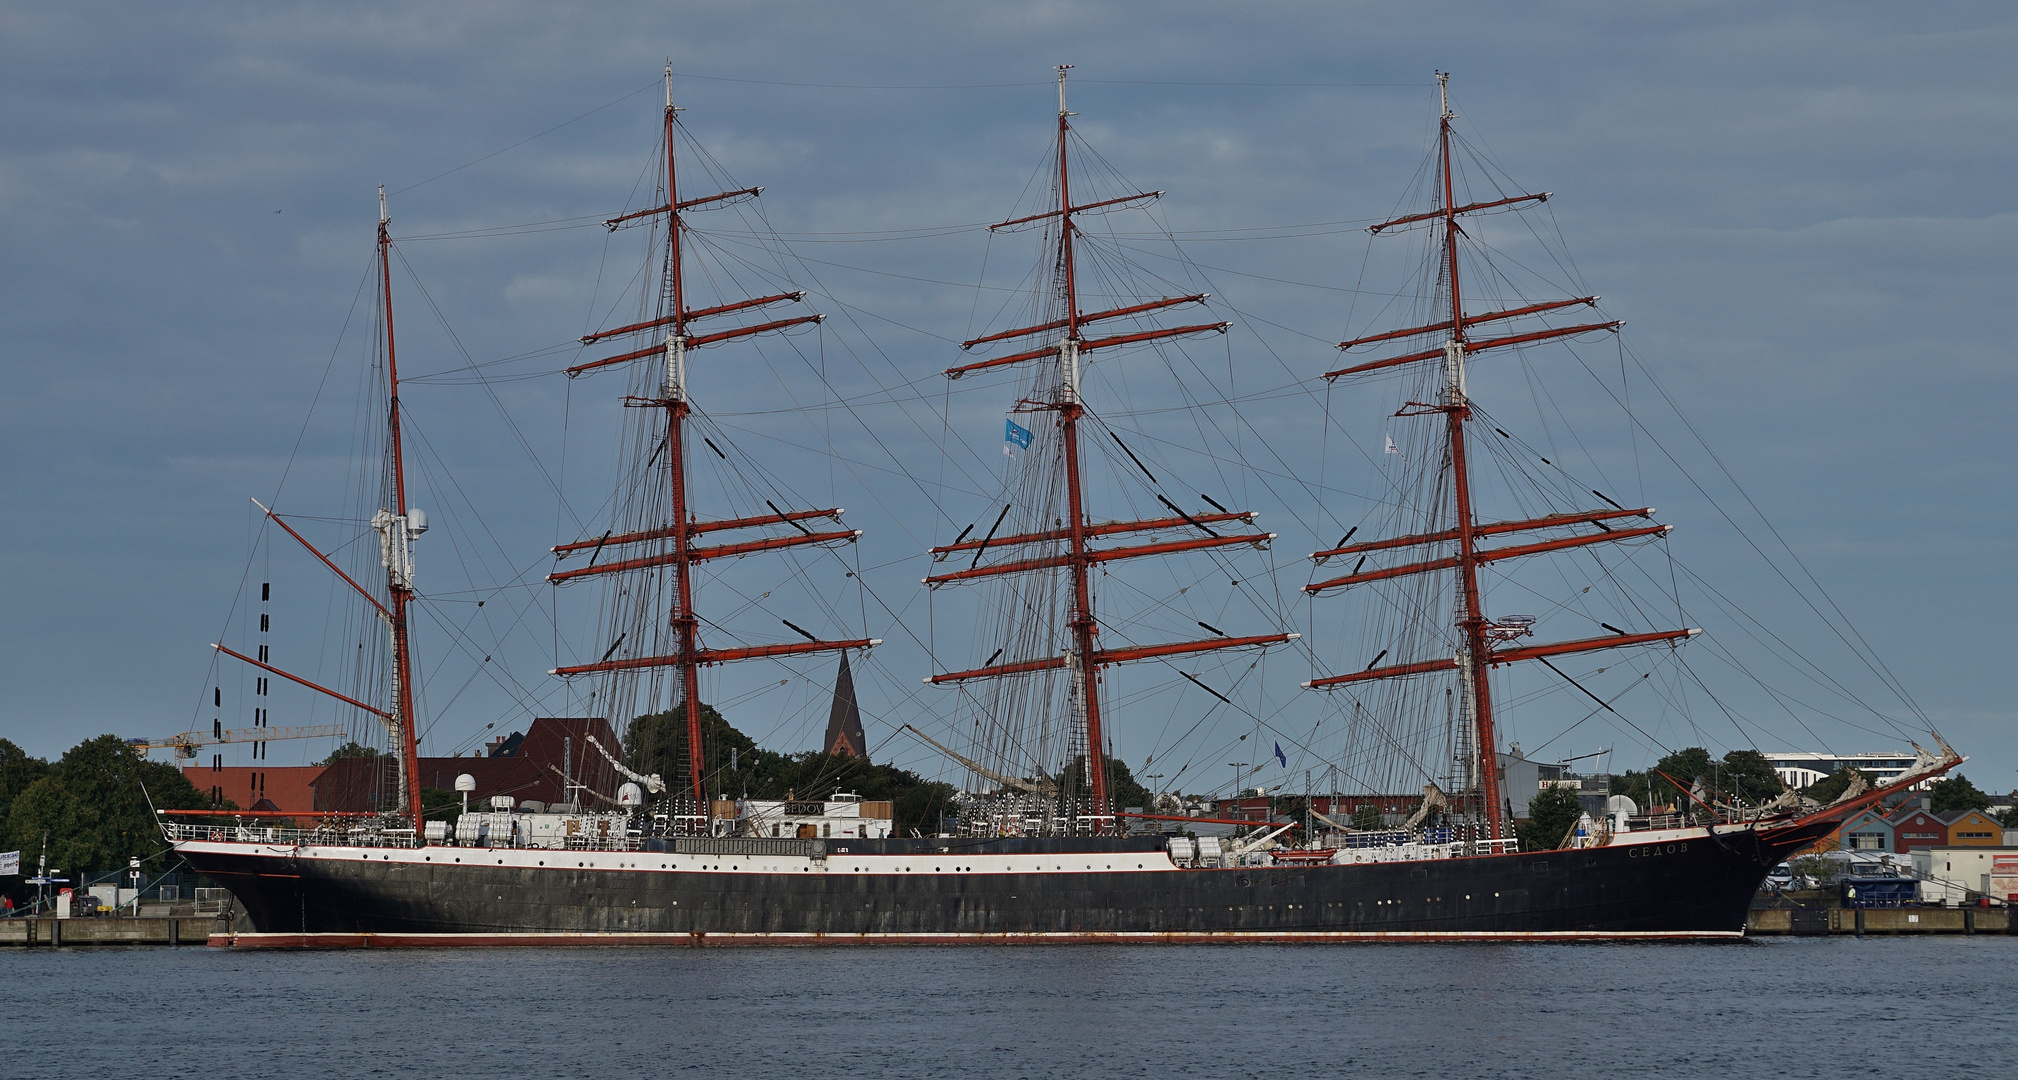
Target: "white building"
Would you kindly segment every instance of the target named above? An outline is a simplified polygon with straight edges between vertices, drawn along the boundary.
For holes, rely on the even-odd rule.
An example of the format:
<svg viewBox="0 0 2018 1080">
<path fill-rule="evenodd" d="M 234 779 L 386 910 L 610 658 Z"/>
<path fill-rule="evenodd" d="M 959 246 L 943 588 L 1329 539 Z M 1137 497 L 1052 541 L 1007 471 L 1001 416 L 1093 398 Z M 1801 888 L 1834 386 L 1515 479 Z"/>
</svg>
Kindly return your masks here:
<svg viewBox="0 0 2018 1080">
<path fill-rule="evenodd" d="M 1939 899 L 1946 907 L 1964 901 L 1966 892 L 1991 898 L 1993 902 L 2010 902 L 2018 893 L 2018 847 L 1923 847 L 1912 853 L 1914 875 L 1923 881 L 1922 898 L 1927 900 Z"/>
<path fill-rule="evenodd" d="M 880 839 L 889 837 L 894 829 L 894 807 L 890 801 L 863 801 L 859 795 L 837 793 L 825 800 L 751 800 L 723 801 L 715 804 L 714 817 L 718 835 L 737 835 L 770 838 L 853 838 Z"/>
<path fill-rule="evenodd" d="M 1804 788 L 1830 776 L 1846 767 L 1852 767 L 1873 775 L 1880 785 L 1887 783 L 1911 769 L 1917 756 L 1910 752 L 1838 754 L 1794 752 L 1765 755 L 1770 765 L 1783 782 L 1794 788 Z"/>
</svg>

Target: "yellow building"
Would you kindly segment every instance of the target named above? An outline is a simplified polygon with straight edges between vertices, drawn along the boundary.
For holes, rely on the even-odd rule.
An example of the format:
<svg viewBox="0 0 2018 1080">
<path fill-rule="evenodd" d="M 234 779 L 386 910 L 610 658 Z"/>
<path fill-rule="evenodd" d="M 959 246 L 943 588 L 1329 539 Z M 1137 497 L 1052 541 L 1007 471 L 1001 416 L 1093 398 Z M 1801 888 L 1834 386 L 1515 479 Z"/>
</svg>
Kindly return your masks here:
<svg viewBox="0 0 2018 1080">
<path fill-rule="evenodd" d="M 2002 825 L 1981 811 L 1967 810 L 1955 812 L 1939 817 L 1947 825 L 1949 846 L 1960 847 L 1996 847 L 2002 844 Z"/>
</svg>

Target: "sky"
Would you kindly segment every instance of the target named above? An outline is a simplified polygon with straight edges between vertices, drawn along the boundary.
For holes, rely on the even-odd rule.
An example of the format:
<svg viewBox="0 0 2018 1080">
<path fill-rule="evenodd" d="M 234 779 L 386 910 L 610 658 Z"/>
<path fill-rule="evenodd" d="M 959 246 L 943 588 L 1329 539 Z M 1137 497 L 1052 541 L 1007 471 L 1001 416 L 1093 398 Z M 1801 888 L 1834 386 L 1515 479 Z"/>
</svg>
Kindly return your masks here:
<svg viewBox="0 0 2018 1080">
<path fill-rule="evenodd" d="M 257 581 L 277 581 L 275 655 L 327 670 L 329 584 L 294 550 L 266 542 L 250 496 L 311 519 L 340 513 L 354 439 L 378 184 L 391 192 L 402 357 L 436 533 L 421 542 L 422 573 L 440 574 L 438 621 L 421 623 L 429 752 L 463 751 L 534 716 L 591 707 L 543 671 L 593 652 L 594 601 L 556 602 L 538 582 L 546 546 L 601 531 L 621 383 L 559 378 L 575 337 L 612 322 L 637 253 L 594 223 L 638 202 L 659 120 L 660 69 L 671 61 L 688 131 L 735 181 L 765 185 L 759 220 L 791 249 L 791 273 L 829 324 L 697 373 L 712 422 L 805 498 L 849 506 L 859 579 L 822 580 L 805 609 L 891 640 L 857 676 L 872 744 L 909 767 L 955 775 L 897 727 L 946 731 L 954 711 L 918 690 L 932 666 L 978 664 L 981 615 L 921 589 L 923 551 L 987 512 L 1012 381 L 934 383 L 993 309 L 1036 252 L 973 227 L 1019 211 L 1056 122 L 1052 65 L 1070 63 L 1076 128 L 1117 179 L 1166 193 L 1149 217 L 1189 262 L 1144 263 L 1211 292 L 1235 332 L 1179 355 L 1249 399 L 1230 438 L 1280 474 L 1250 482 L 1193 459 L 1154 415 L 1180 391 L 1143 385 L 1124 424 L 1170 469 L 1209 472 L 1281 533 L 1265 572 L 1292 594 L 1309 573 L 1300 557 L 1362 517 L 1348 492 L 1379 479 L 1382 420 L 1313 381 L 1338 359 L 1330 344 L 1377 322 L 1392 260 L 1361 228 L 1400 206 L 1434 132 L 1435 70 L 1449 71 L 1462 133 L 1514 184 L 1554 193 L 1541 224 L 1574 262 L 1535 269 L 1601 294 L 1631 356 L 1595 344 L 1577 355 L 1636 373 L 1622 382 L 1574 369 L 1549 407 L 1596 430 L 1580 460 L 1677 524 L 1670 550 L 1777 634 L 1757 639 L 1702 613 L 1720 649 L 1798 649 L 1863 704 L 1790 707 L 1757 681 L 1707 661 L 1704 719 L 1634 713 L 1647 732 L 1585 726 L 1556 747 L 1639 768 L 1670 747 L 1890 752 L 1918 722 L 1846 642 L 1867 643 L 1987 791 L 2018 787 L 2018 731 L 2002 682 L 2014 551 L 2012 349 L 2001 318 L 2014 286 L 2018 15 L 1997 4 L 1123 4 L 516 4 L 0 4 L 0 295 L 7 619 L 0 626 L 0 736 L 49 757 L 96 733 L 155 737 L 210 723 L 210 688 L 225 685 L 227 727 L 250 722 L 243 671 L 216 665 L 209 642 L 247 641 Z M 1324 763 L 1295 683 L 1360 651 L 1328 642 L 1310 660 L 1271 660 L 1239 699 L 1268 726 L 1221 711 L 1185 742 L 1164 723 L 1200 702 L 1146 688 L 1115 736 L 1123 758 L 1178 754 L 1191 791 L 1226 785 L 1244 736 L 1311 749 L 1267 783 Z M 732 721 L 780 750 L 811 749 L 825 724 L 826 666 L 806 664 L 718 678 Z M 1320 640 L 1339 618 L 1302 601 L 1233 605 L 1256 634 L 1269 617 Z M 1532 747 L 1588 711 L 1562 691 L 1508 721 Z M 1688 419 L 1636 397 L 1637 428 L 1597 419 L 1644 368 Z M 275 696 L 276 723 L 329 723 L 335 714 L 307 697 Z M 274 765 L 314 760 L 327 739 L 276 746 Z"/>
</svg>

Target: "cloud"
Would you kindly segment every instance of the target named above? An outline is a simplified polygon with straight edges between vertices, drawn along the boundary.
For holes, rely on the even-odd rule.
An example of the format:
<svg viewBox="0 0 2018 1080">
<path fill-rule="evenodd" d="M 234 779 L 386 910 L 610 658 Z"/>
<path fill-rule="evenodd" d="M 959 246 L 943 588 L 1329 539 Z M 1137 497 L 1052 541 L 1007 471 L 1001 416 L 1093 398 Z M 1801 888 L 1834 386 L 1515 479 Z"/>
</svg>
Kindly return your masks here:
<svg viewBox="0 0 2018 1080">
<path fill-rule="evenodd" d="M 353 514 L 338 472 L 374 402 L 366 354 L 376 185 L 392 188 L 396 233 L 409 238 L 545 222 L 504 236 L 409 240 L 395 275 L 402 351 L 426 492 L 443 523 L 422 564 L 457 590 L 511 586 L 516 627 L 443 596 L 446 626 L 424 625 L 443 703 L 474 669 L 461 635 L 492 634 L 510 678 L 479 677 L 434 730 L 445 746 L 501 716 L 589 706 L 554 689 L 539 552 L 605 521 L 625 377 L 554 378 L 581 333 L 631 316 L 643 233 L 602 231 L 599 218 L 650 200 L 658 69 L 671 56 L 687 124 L 726 177 L 767 188 L 760 204 L 714 215 L 712 294 L 800 286 L 829 320 L 819 333 L 696 358 L 696 398 L 742 463 L 808 500 L 848 505 L 869 602 L 813 559 L 804 605 L 825 632 L 870 620 L 891 639 L 865 679 L 893 722 L 950 708 L 916 680 L 997 628 L 992 614 L 918 591 L 924 546 L 983 516 L 1000 482 L 999 425 L 1016 380 L 937 377 L 1034 264 L 1033 236 L 910 232 L 1000 219 L 1023 202 L 1052 135 L 1051 64 L 1070 61 L 1077 129 L 1115 178 L 1169 194 L 1117 244 L 1143 267 L 1137 286 L 1211 290 L 1238 325 L 1228 338 L 1098 363 L 1091 383 L 1130 443 L 1192 487 L 1252 500 L 1284 537 L 1256 576 L 1293 593 L 1309 546 L 1332 542 L 1374 497 L 1381 418 L 1374 398 L 1302 383 L 1337 359 L 1328 346 L 1389 305 L 1414 249 L 1369 241 L 1355 224 L 1398 206 L 1433 123 L 1432 69 L 1450 69 L 1465 136 L 1512 183 L 1558 193 L 1538 221 L 1575 262 L 1509 268 L 1508 281 L 1585 284 L 1629 324 L 1627 340 L 1931 712 L 1995 714 L 2001 617 L 1978 598 L 2010 591 L 2011 354 L 1999 316 L 2011 289 L 2013 93 L 2005 63 L 2018 23 L 1997 4 L 1905 12 L 1877 6 L 1684 4 L 1649 12 L 1598 6 L 1165 5 L 1153 21 L 1128 4 L 766 6 L 624 4 L 566 12 L 535 4 L 213 6 L 194 12 L 112 3 L 10 12 L 0 182 L 9 518 L 0 532 L 18 605 L 0 665 L 17 697 L 0 734 L 46 754 L 105 729 L 135 736 L 179 730 L 206 675 L 206 649 L 255 558 L 244 499 L 279 484 L 298 513 Z M 1588 468 L 1648 480 L 1649 499 L 1688 518 L 1675 543 L 1706 576 L 1772 584 L 1699 496 L 1623 425 L 1595 375 L 1621 363 L 1607 343 L 1554 359 L 1480 365 L 1481 389 L 1537 443 L 1563 417 L 1594 426 Z M 1760 717 L 1752 728 L 1663 729 L 1678 740 L 1807 739 L 1737 677 L 1724 688 Z M 786 746 L 817 738 L 821 669 L 802 664 L 776 721 Z M 1226 390 L 1275 394 L 1187 431 L 1163 411 Z M 1302 718 L 1293 660 L 1254 678 L 1254 700 Z M 1702 476 L 1722 476 L 1642 387 L 1636 406 Z M 1758 597 L 1821 655 L 1834 634 L 1789 596 Z M 1112 585 L 1116 607 L 1155 616 L 1175 579 Z M 2018 740 L 1980 723 L 1970 732 L 1989 772 L 2018 764 Z M 585 641 L 602 633 L 580 587 L 560 598 L 565 629 Z M 730 611 L 763 591 L 756 567 L 739 567 L 713 595 Z M 1122 723 L 1121 752 L 1136 761 L 1163 735 Z M 1118 516 L 1142 495 L 1112 478 L 1097 493 Z M 1235 613 L 1257 625 L 1281 610 L 1234 592 Z M 1856 728 L 1835 727 L 1830 749 L 1880 749 Z M 714 674 L 726 699 L 773 675 Z M 790 237 L 793 263 L 752 240 L 767 228 Z M 1509 218 L 1488 221 L 1510 250 L 1528 241 Z M 336 655 L 300 636 L 300 657 Z"/>
</svg>

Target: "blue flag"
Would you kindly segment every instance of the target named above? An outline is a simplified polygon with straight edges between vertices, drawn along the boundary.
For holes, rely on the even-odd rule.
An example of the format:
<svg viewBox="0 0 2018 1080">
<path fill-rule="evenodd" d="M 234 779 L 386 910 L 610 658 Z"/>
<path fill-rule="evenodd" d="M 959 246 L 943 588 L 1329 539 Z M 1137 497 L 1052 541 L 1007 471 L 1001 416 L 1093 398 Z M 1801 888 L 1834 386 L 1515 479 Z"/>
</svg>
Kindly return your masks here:
<svg viewBox="0 0 2018 1080">
<path fill-rule="evenodd" d="M 1013 456 L 1017 449 L 1028 449 L 1032 439 L 1032 432 L 1018 424 L 1012 419 L 1005 419 L 1005 439 L 1003 451 L 1006 456 Z"/>
<path fill-rule="evenodd" d="M 1286 768 L 1287 764 L 1286 757 L 1278 741 L 1274 745 L 1274 755 L 1282 767 Z"/>
</svg>

